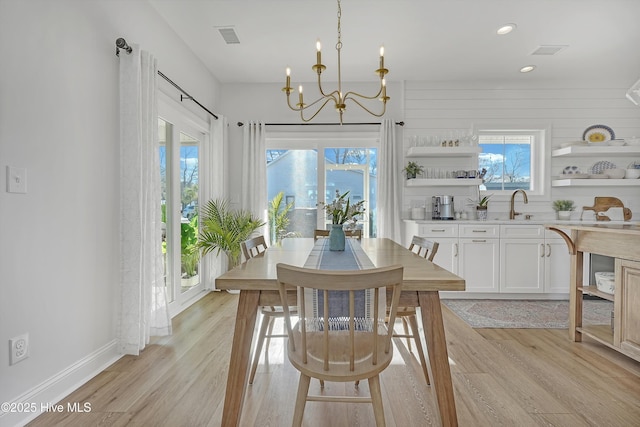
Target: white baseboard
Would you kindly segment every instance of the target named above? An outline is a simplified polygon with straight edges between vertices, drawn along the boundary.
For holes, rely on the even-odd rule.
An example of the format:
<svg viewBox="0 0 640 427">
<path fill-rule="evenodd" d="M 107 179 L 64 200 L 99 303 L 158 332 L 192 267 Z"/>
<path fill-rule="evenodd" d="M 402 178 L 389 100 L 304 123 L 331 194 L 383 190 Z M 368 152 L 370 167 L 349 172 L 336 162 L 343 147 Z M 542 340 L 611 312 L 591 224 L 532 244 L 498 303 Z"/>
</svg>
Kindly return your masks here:
<svg viewBox="0 0 640 427">
<path fill-rule="evenodd" d="M 75 363 L 8 403 L 9 407 L 15 411 L 8 412 L 0 411 L 0 427 L 6 427 L 23 426 L 32 420 L 75 390 L 122 357 L 117 351 L 115 339 L 107 344 Z M 73 402 L 79 405 L 69 410 L 85 410 L 89 408 L 84 406 L 85 402 Z M 69 409 L 65 405 L 64 412 Z"/>
</svg>

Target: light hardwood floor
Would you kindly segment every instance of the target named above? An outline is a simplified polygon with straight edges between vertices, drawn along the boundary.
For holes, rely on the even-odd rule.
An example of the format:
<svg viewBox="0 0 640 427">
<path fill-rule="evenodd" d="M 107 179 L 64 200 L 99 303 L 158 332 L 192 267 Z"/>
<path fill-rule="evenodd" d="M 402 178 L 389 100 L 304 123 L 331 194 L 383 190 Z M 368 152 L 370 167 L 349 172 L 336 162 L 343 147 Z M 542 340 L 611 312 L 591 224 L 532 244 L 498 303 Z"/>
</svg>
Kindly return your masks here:
<svg viewBox="0 0 640 427">
<path fill-rule="evenodd" d="M 444 306 L 443 311 L 459 422 L 460 426 L 640 426 L 640 364 L 592 342 L 573 343 L 568 340 L 566 330 L 536 329 L 472 329 Z M 29 426 L 89 426 L 94 425 L 117 426 L 131 425 L 150 426 L 216 426 L 220 425 L 237 296 L 217 291 L 208 295 L 174 319 L 174 335 L 154 340 L 139 357 L 125 356 L 65 399 L 61 403 L 91 403 L 91 413 L 47 413 L 34 420 Z M 270 347 L 268 364 L 261 363 L 254 384 L 247 389 L 242 421 L 243 426 L 287 426 L 291 424 L 298 376 L 283 354 L 283 339 L 274 339 Z M 395 427 L 439 425 L 434 413 L 434 397 L 424 378 L 416 358 L 402 344 L 395 347 L 394 362 L 381 376 L 387 426 Z M 307 403 L 303 426 L 373 426 L 373 413 L 369 404 Z M 356 390 L 353 383 L 326 383 L 326 393 L 368 394 L 366 381 Z M 315 380 L 310 387 L 320 389 Z"/>
</svg>

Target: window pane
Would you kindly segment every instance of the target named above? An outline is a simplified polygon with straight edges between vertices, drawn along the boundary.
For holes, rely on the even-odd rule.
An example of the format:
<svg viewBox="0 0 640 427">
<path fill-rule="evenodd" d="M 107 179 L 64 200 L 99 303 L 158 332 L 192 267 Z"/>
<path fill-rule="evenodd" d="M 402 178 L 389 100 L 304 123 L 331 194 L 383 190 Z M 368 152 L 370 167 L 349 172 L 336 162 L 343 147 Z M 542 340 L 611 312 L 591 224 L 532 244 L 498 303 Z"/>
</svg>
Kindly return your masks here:
<svg viewBox="0 0 640 427">
<path fill-rule="evenodd" d="M 343 194 L 348 191 L 351 202 L 355 203 L 364 200 L 365 214 L 359 218 L 356 227 L 363 230 L 364 236 L 375 237 L 375 228 L 371 227 L 372 221 L 375 217 L 376 197 L 375 189 L 377 184 L 376 175 L 377 170 L 376 163 L 377 149 L 361 148 L 326 148 L 325 153 L 325 203 L 331 203 L 338 194 Z M 331 224 L 331 218 L 325 217 L 325 224 Z"/>
<path fill-rule="evenodd" d="M 186 292 L 192 287 L 198 285 L 199 281 L 198 271 L 199 263 L 199 252 L 196 247 L 198 231 L 198 202 L 199 140 L 181 132 L 180 137 L 180 198 L 182 215 L 181 220 L 181 292 Z"/>
<path fill-rule="evenodd" d="M 282 192 L 282 199 L 277 211 L 270 210 L 270 234 L 272 239 L 278 236 L 282 237 L 288 235 L 303 237 L 313 237 L 313 231 L 316 227 L 317 219 L 317 204 L 318 198 L 317 181 L 317 150 L 271 150 L 267 151 L 267 183 L 268 199 L 270 203 Z"/>
<path fill-rule="evenodd" d="M 479 169 L 486 168 L 487 172 L 484 179 L 487 190 L 505 190 L 510 191 L 518 189 L 531 190 L 531 149 L 534 139 L 532 135 L 499 135 L 480 135 L 479 142 L 482 152 L 479 156 Z"/>
<path fill-rule="evenodd" d="M 158 119 L 159 156 L 160 164 L 161 194 L 161 210 L 162 232 L 162 243 L 163 264 L 164 282 L 167 289 L 167 293 L 170 303 L 175 299 L 171 283 L 171 276 L 169 272 L 167 240 L 167 140 L 170 136 L 169 128 L 172 125 L 161 119 Z"/>
</svg>

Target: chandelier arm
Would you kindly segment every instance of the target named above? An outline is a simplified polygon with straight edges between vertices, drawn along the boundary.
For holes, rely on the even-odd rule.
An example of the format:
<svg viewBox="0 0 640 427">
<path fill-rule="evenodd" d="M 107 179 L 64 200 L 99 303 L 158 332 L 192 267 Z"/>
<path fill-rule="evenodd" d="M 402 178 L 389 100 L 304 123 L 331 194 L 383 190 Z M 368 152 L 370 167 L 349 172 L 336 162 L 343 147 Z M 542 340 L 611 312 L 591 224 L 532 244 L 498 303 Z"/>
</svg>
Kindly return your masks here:
<svg viewBox="0 0 640 427">
<path fill-rule="evenodd" d="M 320 98 L 304 108 L 299 110 L 301 119 L 305 122 L 308 122 L 314 119 L 325 106 L 328 102 L 332 100 L 332 98 Z M 325 99 L 325 101 L 310 118 L 306 119 L 304 117 L 304 111 L 308 109 L 310 107 L 322 100 L 323 99 Z"/>
<path fill-rule="evenodd" d="M 301 111 L 305 108 L 303 107 L 293 107 L 290 103 L 290 93 L 287 93 L 287 104 L 290 109 L 294 111 Z"/>
<path fill-rule="evenodd" d="M 363 99 L 375 99 L 379 98 L 383 91 L 383 86 L 381 86 L 377 94 L 370 96 L 363 95 L 359 93 L 352 91 L 347 92 L 344 97 L 344 100 L 350 99 L 354 100 L 353 96 L 356 96 Z"/>
<path fill-rule="evenodd" d="M 350 100 L 357 104 L 359 106 L 370 114 L 376 117 L 381 117 L 385 114 L 386 110 L 386 102 L 383 103 L 383 108 L 381 113 L 375 113 L 370 110 L 354 98 L 350 98 Z"/>
<path fill-rule="evenodd" d="M 337 94 L 339 97 L 339 91 L 335 90 L 329 93 L 328 94 L 324 92 L 321 83 L 321 77 L 319 73 L 318 76 L 318 88 L 321 95 L 326 98 L 327 97 L 332 97 L 336 103 L 338 101 L 335 96 Z"/>
</svg>

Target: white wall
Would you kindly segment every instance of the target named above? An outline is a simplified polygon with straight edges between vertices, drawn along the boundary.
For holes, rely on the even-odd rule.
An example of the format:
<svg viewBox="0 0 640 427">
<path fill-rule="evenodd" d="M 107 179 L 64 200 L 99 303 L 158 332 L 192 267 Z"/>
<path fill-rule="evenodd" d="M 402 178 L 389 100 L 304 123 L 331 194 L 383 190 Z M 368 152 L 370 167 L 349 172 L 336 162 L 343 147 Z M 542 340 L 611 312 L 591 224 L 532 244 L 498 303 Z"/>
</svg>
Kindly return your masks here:
<svg viewBox="0 0 640 427">
<path fill-rule="evenodd" d="M 148 4 L 140 1 L 0 0 L 0 212 L 0 393 L 0 402 L 32 398 L 56 400 L 61 393 L 116 356 L 112 345 L 116 335 L 117 290 L 119 277 L 119 166 L 118 59 L 115 55 L 115 38 L 123 37 L 156 55 L 161 70 L 210 109 L 216 112 L 219 90 L 217 82 Z M 7 348 L 10 338 L 23 333 L 30 333 L 30 358 L 10 367 Z M 28 194 L 11 194 L 6 192 L 6 165 L 27 168 Z M 12 425 L 25 414 L 0 416 L 0 425 Z M 202 117 L 208 116 L 192 103 L 187 107 Z M 43 382 L 51 379 L 53 383 L 48 389 Z M 68 376 L 61 375 L 65 369 L 72 369 Z M 178 92 L 169 90 L 173 96 L 179 98 Z"/>
<path fill-rule="evenodd" d="M 520 82 L 407 82 L 405 86 L 404 147 L 405 155 L 410 143 L 408 138 L 412 135 L 446 135 L 451 130 L 465 131 L 475 125 L 536 126 L 551 127 L 551 149 L 559 148 L 561 143 L 581 140 L 583 132 L 589 125 L 602 124 L 610 126 L 615 132 L 617 139 L 640 135 L 640 109 L 625 98 L 625 92 L 635 82 L 631 81 L 602 82 L 580 81 L 577 75 L 575 80 L 531 83 L 525 78 Z M 577 206 L 593 206 L 593 196 L 611 196 L 620 198 L 634 213 L 634 219 L 640 219 L 640 187 L 601 187 L 581 188 L 553 187 L 547 201 L 531 202 L 524 208 L 518 198 L 518 211 L 532 213 L 537 216 L 553 215 L 550 199 L 573 199 Z M 612 160 L 619 167 L 626 168 L 629 163 L 640 158 L 608 157 L 602 159 L 593 157 L 571 158 L 553 158 L 551 162 L 551 175 L 558 175 L 566 165 L 576 165 L 586 172 L 597 160 Z M 412 201 L 422 200 L 435 194 L 454 194 L 458 205 L 458 194 L 465 202 L 470 190 L 439 187 L 437 191 L 424 188 L 406 190 L 403 211 L 407 218 Z M 489 205 L 490 216 L 505 216 L 509 210 L 508 202 L 494 197 Z M 579 218 L 579 211 L 573 215 Z"/>
</svg>

